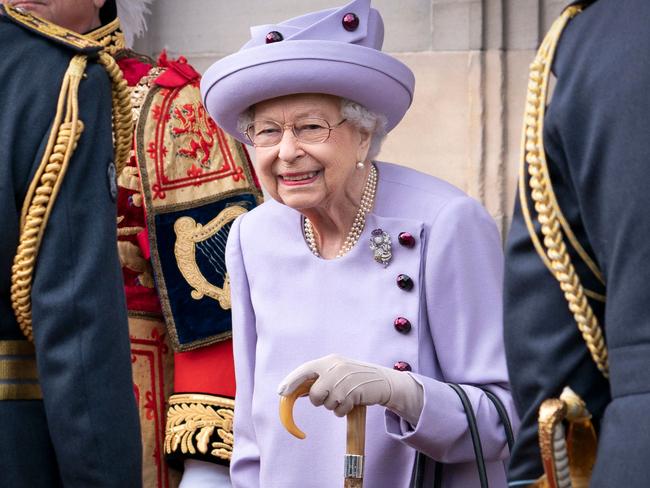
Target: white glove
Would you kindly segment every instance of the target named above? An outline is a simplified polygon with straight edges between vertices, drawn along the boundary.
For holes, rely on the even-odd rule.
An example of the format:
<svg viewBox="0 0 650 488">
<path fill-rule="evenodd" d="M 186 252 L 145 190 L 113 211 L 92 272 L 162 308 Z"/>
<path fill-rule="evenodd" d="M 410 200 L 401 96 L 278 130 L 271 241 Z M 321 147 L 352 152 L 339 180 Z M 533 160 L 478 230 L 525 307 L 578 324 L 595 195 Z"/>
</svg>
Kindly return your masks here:
<svg viewBox="0 0 650 488">
<path fill-rule="evenodd" d="M 355 361 L 333 354 L 303 364 L 287 375 L 278 387 L 278 394 L 287 396 L 306 380 L 317 379 L 310 389 L 309 397 L 314 406 L 323 405 L 340 417 L 347 415 L 355 405 L 382 405 L 400 416 L 412 425 L 417 425 L 423 406 L 423 388 L 409 373 L 398 371 L 377 365 Z"/>
<path fill-rule="evenodd" d="M 203 461 L 191 459 L 184 460 L 184 471 L 179 488 L 229 488 L 232 486 L 230 481 L 229 468 L 225 466 Z"/>
</svg>

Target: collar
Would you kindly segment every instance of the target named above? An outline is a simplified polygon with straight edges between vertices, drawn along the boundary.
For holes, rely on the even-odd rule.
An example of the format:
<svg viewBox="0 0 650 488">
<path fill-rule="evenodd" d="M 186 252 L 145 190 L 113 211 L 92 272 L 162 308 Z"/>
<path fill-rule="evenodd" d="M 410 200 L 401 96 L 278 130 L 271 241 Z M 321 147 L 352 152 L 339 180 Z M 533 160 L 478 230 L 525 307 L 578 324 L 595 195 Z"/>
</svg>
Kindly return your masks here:
<svg viewBox="0 0 650 488">
<path fill-rule="evenodd" d="M 114 57 L 118 52 L 126 49 L 124 34 L 122 32 L 120 26 L 119 18 L 116 17 L 114 20 L 94 30 L 87 33 L 86 36 L 102 45 L 109 54 Z"/>
</svg>

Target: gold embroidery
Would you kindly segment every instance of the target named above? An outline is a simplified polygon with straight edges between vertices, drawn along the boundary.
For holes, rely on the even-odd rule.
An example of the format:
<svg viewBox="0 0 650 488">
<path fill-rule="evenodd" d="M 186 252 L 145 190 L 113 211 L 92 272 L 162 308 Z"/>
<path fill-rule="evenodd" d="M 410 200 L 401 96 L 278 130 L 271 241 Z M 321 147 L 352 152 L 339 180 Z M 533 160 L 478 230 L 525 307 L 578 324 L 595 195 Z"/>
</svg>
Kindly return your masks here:
<svg viewBox="0 0 650 488">
<path fill-rule="evenodd" d="M 111 56 L 115 56 L 119 51 L 126 49 L 126 47 L 124 35 L 120 29 L 120 23 L 118 17 L 111 22 L 85 35 L 89 38 L 99 43 L 103 47 L 105 52 L 109 53 Z"/>
<path fill-rule="evenodd" d="M 201 98 L 198 84 L 194 82 L 177 88 L 165 88 L 154 84 L 145 97 L 138 120 L 135 138 L 137 159 L 141 174 L 145 197 L 145 206 L 149 215 L 161 209 L 166 213 L 173 210 L 184 210 L 240 194 L 253 194 L 261 201 L 262 195 L 254 185 L 254 180 L 246 151 L 241 143 L 225 133 L 212 121 L 208 121 L 204 108 L 199 115 L 202 121 L 188 121 L 189 133 L 179 126 L 179 118 L 187 107 L 195 107 Z M 205 130 L 205 124 L 209 125 L 214 132 L 201 138 L 195 130 L 199 126 Z M 189 155 L 195 154 L 191 157 L 177 157 L 182 154 Z M 212 147 L 206 137 L 212 141 Z"/>
<path fill-rule="evenodd" d="M 139 172 L 137 168 L 133 166 L 126 165 L 120 175 L 118 176 L 117 183 L 119 187 L 136 192 L 129 196 L 133 206 L 139 208 L 142 206 L 143 200 L 141 192 L 141 182 Z"/>
<path fill-rule="evenodd" d="M 7 15 L 15 21 L 50 38 L 79 50 L 99 50 L 100 44 L 85 36 L 64 28 L 58 25 L 36 16 L 19 7 L 15 7 L 5 4 L 4 9 Z"/>
<path fill-rule="evenodd" d="M 137 168 L 132 166 L 125 166 L 122 172 L 119 174 L 117 182 L 119 186 L 129 190 L 136 191 L 140 191 L 140 182 L 139 173 Z"/>
<path fill-rule="evenodd" d="M 196 261 L 195 254 L 196 243 L 204 241 L 212 237 L 225 225 L 231 222 L 241 214 L 246 213 L 246 209 L 238 205 L 226 208 L 206 225 L 197 224 L 191 217 L 180 217 L 173 226 L 177 237 L 174 250 L 179 269 L 186 280 L 193 288 L 191 295 L 193 299 L 198 300 L 206 296 L 218 301 L 221 307 L 225 310 L 230 309 L 231 305 L 230 296 L 230 287 L 228 275 L 224 275 L 223 289 L 208 282 L 201 272 Z"/>
<path fill-rule="evenodd" d="M 117 229 L 117 233 L 118 237 L 125 236 L 131 236 L 136 235 L 143 231 L 144 229 L 143 227 L 135 226 L 131 227 L 122 227 Z M 118 219 L 118 224 L 125 218 L 123 217 L 119 218 Z"/>
<path fill-rule="evenodd" d="M 165 71 L 165 68 L 157 67 L 152 67 L 146 75 L 140 79 L 140 81 L 131 90 L 132 118 L 135 125 L 138 122 L 141 109 L 152 85 L 153 81 Z"/>
<path fill-rule="evenodd" d="M 154 288 L 155 284 L 154 281 L 152 268 L 150 262 L 144 258 L 139 247 L 128 241 L 118 240 L 118 253 L 122 267 L 125 267 L 135 272 L 139 273 L 138 278 L 141 285 L 150 288 Z M 130 229 L 138 229 L 142 230 L 142 228 L 135 227 Z M 124 228 L 119 230 L 124 232 Z"/>
<path fill-rule="evenodd" d="M 234 400 L 209 395 L 191 394 L 180 394 L 170 397 L 170 407 L 168 411 L 165 441 L 165 451 L 167 455 L 180 450 L 182 454 L 188 454 L 207 454 L 211 446 L 210 455 L 225 460 L 230 460 L 234 441 L 232 430 Z M 213 437 L 215 429 L 219 440 L 210 442 Z"/>
</svg>

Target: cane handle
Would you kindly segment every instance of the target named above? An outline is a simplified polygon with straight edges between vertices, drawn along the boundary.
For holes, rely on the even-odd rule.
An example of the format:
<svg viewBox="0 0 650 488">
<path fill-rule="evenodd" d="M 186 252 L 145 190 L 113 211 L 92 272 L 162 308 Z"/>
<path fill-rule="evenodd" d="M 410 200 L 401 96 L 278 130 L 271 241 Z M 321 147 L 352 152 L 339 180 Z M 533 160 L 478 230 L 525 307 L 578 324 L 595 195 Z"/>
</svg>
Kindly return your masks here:
<svg viewBox="0 0 650 488">
<path fill-rule="evenodd" d="M 315 381 L 315 379 L 309 379 L 302 383 L 291 393 L 285 396 L 281 396 L 279 412 L 281 422 L 288 432 L 300 439 L 303 439 L 307 436 L 296 426 L 293 415 L 293 407 L 298 397 L 305 396 L 309 393 L 311 387 Z"/>
</svg>

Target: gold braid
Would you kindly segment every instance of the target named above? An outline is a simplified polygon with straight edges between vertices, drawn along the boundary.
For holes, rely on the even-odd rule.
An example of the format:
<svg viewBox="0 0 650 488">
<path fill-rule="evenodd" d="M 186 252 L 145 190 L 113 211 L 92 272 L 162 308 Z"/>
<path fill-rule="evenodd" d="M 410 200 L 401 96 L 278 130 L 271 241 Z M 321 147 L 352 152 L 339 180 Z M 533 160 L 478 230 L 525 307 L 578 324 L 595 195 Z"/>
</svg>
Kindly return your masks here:
<svg viewBox="0 0 650 488">
<path fill-rule="evenodd" d="M 126 47 L 124 35 L 120 29 L 120 23 L 118 17 L 111 22 L 85 35 L 98 43 L 103 47 L 103 51 L 108 52 L 111 56 L 115 56 L 120 51 L 126 49 Z"/>
<path fill-rule="evenodd" d="M 122 72 L 112 56 L 106 52 L 101 52 L 99 56 L 100 63 L 104 66 L 110 77 L 112 82 L 112 96 L 113 128 L 114 136 L 116 173 L 120 175 L 124 167 L 129 160 L 132 147 L 133 127 L 131 100 L 131 94 L 127 83 L 123 76 Z"/>
<path fill-rule="evenodd" d="M 520 197 L 524 216 L 532 240 L 538 252 L 559 282 L 566 300 L 590 353 L 598 368 L 605 377 L 609 376 L 608 355 L 601 327 L 587 299 L 584 289 L 572 263 L 563 238 L 561 212 L 553 189 L 543 144 L 543 129 L 551 66 L 553 58 L 561 34 L 568 21 L 581 11 L 582 6 L 572 6 L 567 8 L 554 23 L 543 41 L 530 68 L 528 91 L 522 138 L 522 161 L 520 171 Z M 525 190 L 526 167 L 530 176 L 529 185 L 543 236 L 544 250 L 539 244 L 536 233 L 528 212 Z"/>
<path fill-rule="evenodd" d="M 31 302 L 32 280 L 38 252 L 45 228 L 69 163 L 83 129 L 83 122 L 79 120 L 78 91 L 87 63 L 86 56 L 78 55 L 73 57 L 63 79 L 57 106 L 57 110 L 46 149 L 36 174 L 31 183 L 24 202 L 21 214 L 21 232 L 17 251 L 12 269 L 11 302 L 17 320 L 22 332 L 28 340 L 33 341 Z M 116 170 L 119 175 L 130 156 L 133 126 L 131 111 L 130 91 L 116 62 L 108 52 L 100 52 L 99 60 L 106 70 L 112 81 L 112 113 L 114 137 Z"/>
<path fill-rule="evenodd" d="M 31 304 L 32 278 L 38 252 L 45 228 L 71 158 L 83 129 L 83 122 L 79 120 L 78 89 L 88 60 L 82 54 L 73 57 L 64 76 L 58 100 L 57 109 L 46 149 L 36 174 L 31 183 L 21 213 L 21 232 L 17 251 L 12 268 L 11 303 L 21 330 L 28 340 L 33 341 Z"/>
</svg>

